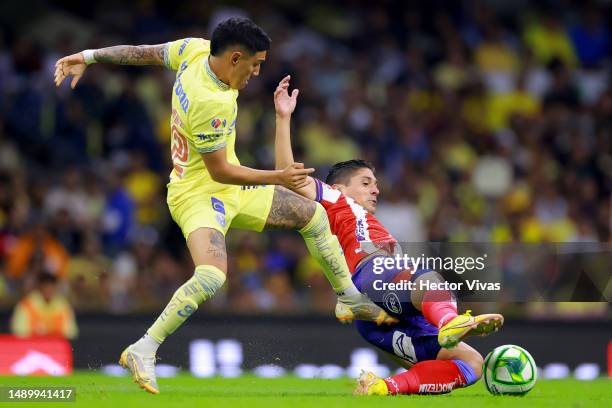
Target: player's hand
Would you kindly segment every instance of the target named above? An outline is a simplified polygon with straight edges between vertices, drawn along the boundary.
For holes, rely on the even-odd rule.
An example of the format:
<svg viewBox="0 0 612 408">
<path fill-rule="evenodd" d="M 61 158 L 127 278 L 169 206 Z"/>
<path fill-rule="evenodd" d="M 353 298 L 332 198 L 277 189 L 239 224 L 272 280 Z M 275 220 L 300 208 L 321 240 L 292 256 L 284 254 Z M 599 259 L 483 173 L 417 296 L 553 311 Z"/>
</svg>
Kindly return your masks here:
<svg viewBox="0 0 612 408">
<path fill-rule="evenodd" d="M 276 113 L 279 117 L 285 118 L 291 115 L 295 109 L 299 93 L 299 89 L 294 89 L 290 96 L 288 91 L 289 87 L 290 75 L 288 75 L 282 79 L 276 89 L 274 95 L 274 101 Z"/>
<path fill-rule="evenodd" d="M 59 87 L 66 77 L 72 76 L 71 87 L 73 90 L 87 68 L 82 53 L 77 53 L 62 58 L 57 61 L 55 65 L 54 81 L 57 87 Z"/>
<path fill-rule="evenodd" d="M 280 172 L 280 182 L 279 184 L 290 189 L 295 190 L 300 189 L 308 185 L 313 181 L 307 176 L 316 170 L 313 168 L 304 168 L 304 163 L 292 163 Z"/>
</svg>

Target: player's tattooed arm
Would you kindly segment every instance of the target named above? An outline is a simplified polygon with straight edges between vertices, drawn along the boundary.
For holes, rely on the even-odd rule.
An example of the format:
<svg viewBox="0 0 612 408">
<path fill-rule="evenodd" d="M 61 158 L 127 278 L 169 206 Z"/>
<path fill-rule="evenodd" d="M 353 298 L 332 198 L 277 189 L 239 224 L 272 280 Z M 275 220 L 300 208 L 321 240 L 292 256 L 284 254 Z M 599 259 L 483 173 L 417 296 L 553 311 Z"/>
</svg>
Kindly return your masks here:
<svg viewBox="0 0 612 408">
<path fill-rule="evenodd" d="M 156 45 L 141 45 L 137 46 L 121 45 L 98 49 L 94 51 L 94 55 L 96 62 L 124 65 L 166 65 L 168 48 L 168 44 L 160 44 Z"/>
<path fill-rule="evenodd" d="M 66 77 L 73 77 L 70 84 L 73 89 L 82 77 L 89 64 L 96 62 L 126 65 L 164 65 L 169 67 L 168 56 L 168 43 L 164 44 L 132 46 L 122 45 L 94 50 L 85 50 L 81 52 L 66 56 L 58 60 L 55 65 L 54 80 L 56 86 L 60 86 Z"/>
<path fill-rule="evenodd" d="M 305 198 L 281 186 L 275 186 L 274 194 L 271 209 L 266 222 L 266 227 L 285 229 L 299 229 L 304 227 L 310 220 L 313 216 L 317 205 L 312 201 Z"/>
</svg>

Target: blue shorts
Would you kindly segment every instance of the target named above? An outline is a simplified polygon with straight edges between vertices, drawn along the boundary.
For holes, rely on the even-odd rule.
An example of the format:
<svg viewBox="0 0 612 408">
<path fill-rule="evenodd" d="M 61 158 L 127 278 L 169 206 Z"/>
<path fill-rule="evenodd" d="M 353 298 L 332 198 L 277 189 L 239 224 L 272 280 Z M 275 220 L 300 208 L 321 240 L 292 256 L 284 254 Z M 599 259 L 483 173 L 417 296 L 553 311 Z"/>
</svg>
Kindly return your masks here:
<svg viewBox="0 0 612 408">
<path fill-rule="evenodd" d="M 410 290 L 406 288 L 402 290 L 397 290 L 381 289 L 382 283 L 397 283 L 403 281 L 413 281 L 423 274 L 432 271 L 431 269 L 419 269 L 414 273 L 408 270 L 394 266 L 393 268 L 383 268 L 381 273 L 375 273 L 375 260 L 382 258 L 389 258 L 386 256 L 374 257 L 360 264 L 352 278 L 357 289 L 361 292 L 367 294 L 370 299 L 389 314 L 397 318 L 417 316 L 422 316 L 421 312 L 413 306 L 410 297 Z"/>
<path fill-rule="evenodd" d="M 402 268 L 384 268 L 381 274 L 374 273 L 375 259 L 381 257 L 374 257 L 359 265 L 353 277 L 353 281 L 358 290 L 368 295 L 372 301 L 382 308 L 388 313 L 400 320 L 399 324 L 388 326 L 378 326 L 373 322 L 356 321 L 356 326 L 359 333 L 367 342 L 412 364 L 417 362 L 436 359 L 440 348 L 437 337 L 438 329 L 427 321 L 419 310 L 412 305 L 409 289 L 399 290 L 377 290 L 381 282 L 398 282 L 402 280 L 408 280 L 413 281 L 424 273 L 432 271 L 428 269 L 418 269 L 414 274 Z"/>
</svg>

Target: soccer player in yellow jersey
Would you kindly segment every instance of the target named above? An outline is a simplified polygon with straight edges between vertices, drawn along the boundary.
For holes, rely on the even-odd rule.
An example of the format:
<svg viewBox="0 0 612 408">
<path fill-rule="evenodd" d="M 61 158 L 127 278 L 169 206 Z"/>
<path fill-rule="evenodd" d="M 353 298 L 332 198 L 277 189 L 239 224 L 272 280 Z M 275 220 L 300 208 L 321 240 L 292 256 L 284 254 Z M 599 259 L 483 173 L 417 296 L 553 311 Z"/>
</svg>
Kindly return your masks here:
<svg viewBox="0 0 612 408">
<path fill-rule="evenodd" d="M 129 369 L 137 383 L 148 392 L 159 393 L 155 372 L 155 355 L 160 344 L 224 284 L 227 268 L 225 235 L 230 228 L 260 231 L 267 227 L 297 229 L 303 236 L 310 252 L 321 264 L 327 278 L 339 297 L 335 315 L 341 320 L 361 319 L 387 323 L 392 320 L 379 308 L 358 292 L 351 280 L 347 265 L 336 237 L 331 233 L 327 216 L 322 206 L 298 195 L 288 189 L 299 189 L 310 182 L 307 176 L 314 169 L 305 169 L 302 163 L 292 163 L 282 170 L 264 171 L 241 166 L 234 150 L 238 93 L 253 76 L 258 76 L 270 45 L 270 39 L 262 29 L 246 18 L 230 18 L 216 27 L 210 40 L 189 38 L 158 45 L 127 46 L 123 45 L 85 51 L 62 58 L 56 62 L 55 81 L 58 87 L 67 76 L 72 76 L 71 87 L 75 87 L 89 65 L 95 62 L 128 65 L 156 65 L 165 66 L 177 72 L 172 92 L 171 134 L 173 168 L 168 186 L 167 202 L 172 216 L 182 230 L 195 266 L 194 276 L 177 290 L 163 312 L 140 340 L 126 348 L 120 357 L 120 363 Z"/>
</svg>

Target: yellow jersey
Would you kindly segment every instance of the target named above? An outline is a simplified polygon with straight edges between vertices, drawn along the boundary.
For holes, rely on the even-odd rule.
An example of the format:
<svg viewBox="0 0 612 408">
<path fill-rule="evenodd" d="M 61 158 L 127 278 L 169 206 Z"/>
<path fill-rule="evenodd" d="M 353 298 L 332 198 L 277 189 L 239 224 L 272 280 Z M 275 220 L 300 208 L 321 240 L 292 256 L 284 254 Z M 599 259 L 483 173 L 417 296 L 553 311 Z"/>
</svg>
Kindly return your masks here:
<svg viewBox="0 0 612 408">
<path fill-rule="evenodd" d="M 180 201 L 201 192 L 223 192 L 237 187 L 215 182 L 210 175 L 200 153 L 210 153 L 226 147 L 228 163 L 240 164 L 235 152 L 237 105 L 238 91 L 231 88 L 216 77 L 209 65 L 208 58 L 210 54 L 210 41 L 198 38 L 187 38 L 168 43 L 165 55 L 165 63 L 167 67 L 177 71 L 172 93 L 171 136 L 171 151 L 173 166 L 168 187 L 168 201 Z"/>
</svg>

